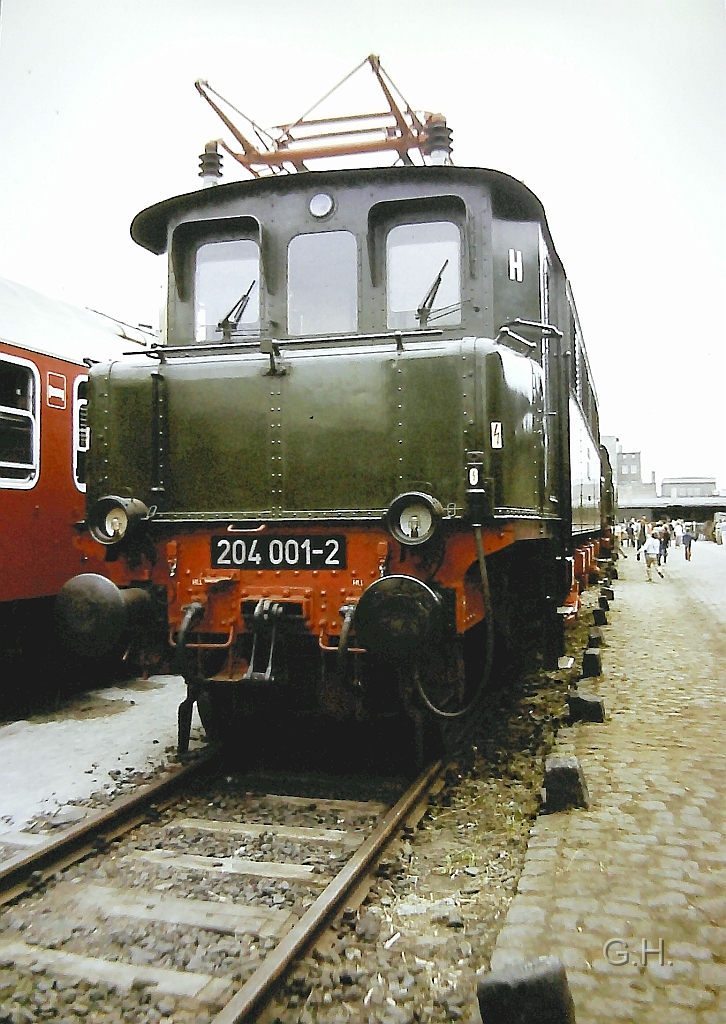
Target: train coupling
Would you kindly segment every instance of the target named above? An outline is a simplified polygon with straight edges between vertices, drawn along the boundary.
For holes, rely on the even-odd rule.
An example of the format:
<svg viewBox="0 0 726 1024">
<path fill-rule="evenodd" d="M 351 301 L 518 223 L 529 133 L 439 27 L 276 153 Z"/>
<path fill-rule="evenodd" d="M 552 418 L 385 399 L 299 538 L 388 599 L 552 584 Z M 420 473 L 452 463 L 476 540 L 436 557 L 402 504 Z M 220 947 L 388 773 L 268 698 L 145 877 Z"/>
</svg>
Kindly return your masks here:
<svg viewBox="0 0 726 1024">
<path fill-rule="evenodd" d="M 285 610 L 283 604 L 267 599 L 260 599 L 255 608 L 252 624 L 253 632 L 253 642 L 251 655 L 248 667 L 242 680 L 256 683 L 268 683 L 274 681 L 276 642 L 278 638 L 278 625 Z M 260 666 L 265 662 L 265 668 L 261 671 Z"/>
</svg>

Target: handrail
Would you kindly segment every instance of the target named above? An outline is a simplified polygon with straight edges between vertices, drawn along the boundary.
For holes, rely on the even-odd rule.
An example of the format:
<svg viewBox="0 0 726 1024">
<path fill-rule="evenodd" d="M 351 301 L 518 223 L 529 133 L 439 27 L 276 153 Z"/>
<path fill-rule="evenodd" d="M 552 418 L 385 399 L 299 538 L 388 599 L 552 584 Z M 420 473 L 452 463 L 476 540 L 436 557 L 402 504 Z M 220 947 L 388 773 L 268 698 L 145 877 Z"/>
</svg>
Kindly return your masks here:
<svg viewBox="0 0 726 1024">
<path fill-rule="evenodd" d="M 513 327 L 528 328 L 534 328 L 540 330 L 543 335 L 554 335 L 563 339 L 563 332 L 553 325 L 542 321 L 533 321 L 517 317 L 510 321 L 506 322 L 499 327 L 495 340 L 498 340 L 501 334 L 505 334 L 518 340 L 529 346 L 536 347 L 535 344 L 517 335 L 509 329 Z"/>
<path fill-rule="evenodd" d="M 349 342 L 353 343 L 380 340 L 398 341 L 399 337 L 418 338 L 440 337 L 444 333 L 442 329 L 425 329 L 423 330 L 395 330 L 386 332 L 363 334 L 348 334 L 317 336 L 310 336 L 302 338 L 270 339 L 273 345 L 295 346 L 339 342 Z M 162 361 L 169 355 L 208 352 L 212 353 L 259 347 L 262 341 L 269 339 L 256 338 L 237 341 L 167 347 L 169 346 L 156 345 L 144 350 L 144 354 L 152 358 L 157 358 Z M 137 355 L 139 352 L 123 352 L 123 355 Z"/>
</svg>

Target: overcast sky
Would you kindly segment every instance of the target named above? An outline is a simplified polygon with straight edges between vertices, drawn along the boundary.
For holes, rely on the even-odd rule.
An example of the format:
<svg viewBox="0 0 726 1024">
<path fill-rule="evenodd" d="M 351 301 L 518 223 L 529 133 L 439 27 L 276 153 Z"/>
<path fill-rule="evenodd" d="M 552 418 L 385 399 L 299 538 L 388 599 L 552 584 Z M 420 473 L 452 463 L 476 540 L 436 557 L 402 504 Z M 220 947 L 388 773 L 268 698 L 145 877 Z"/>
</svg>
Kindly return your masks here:
<svg viewBox="0 0 726 1024">
<path fill-rule="evenodd" d="M 264 126 L 294 119 L 370 52 L 374 52 L 415 109 L 442 110 L 454 132 L 455 163 L 495 168 L 522 179 L 543 201 L 557 249 L 571 279 L 599 395 L 602 433 L 618 435 L 625 450 L 643 450 L 643 477 L 712 474 L 726 488 L 726 21 L 724 0 L 375 0 L 356 3 L 300 0 L 0 0 L 0 275 L 129 322 L 158 323 L 165 258 L 154 257 L 131 242 L 128 225 L 136 212 L 155 201 L 199 187 L 198 156 L 207 140 L 224 134 L 224 128 L 193 88 L 201 77 Z M 225 180 L 243 175 L 226 159 Z M 368 101 L 378 100 L 369 81 Z"/>
</svg>

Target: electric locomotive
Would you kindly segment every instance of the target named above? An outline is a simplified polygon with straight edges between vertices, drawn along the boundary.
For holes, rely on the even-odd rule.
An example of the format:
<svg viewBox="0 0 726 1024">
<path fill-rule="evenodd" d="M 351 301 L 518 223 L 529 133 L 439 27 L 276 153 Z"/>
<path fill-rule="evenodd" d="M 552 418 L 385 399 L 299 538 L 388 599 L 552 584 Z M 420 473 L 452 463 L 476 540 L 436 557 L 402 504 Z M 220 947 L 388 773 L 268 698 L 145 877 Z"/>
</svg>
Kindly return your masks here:
<svg viewBox="0 0 726 1024">
<path fill-rule="evenodd" d="M 69 646 L 86 651 L 127 639 L 135 618 L 172 651 L 188 686 L 179 711 L 179 750 L 186 751 L 195 702 L 209 736 L 232 740 L 243 733 L 244 713 L 261 704 L 317 707 L 336 717 L 364 717 L 403 708 L 414 722 L 418 760 L 429 716 L 458 717 L 479 707 L 496 651 L 516 650 L 524 626 L 532 627 L 551 666 L 563 651 L 563 622 L 577 613 L 580 590 L 593 575 L 612 522 L 614 497 L 607 459 L 600 460 L 597 402 L 574 300 L 539 200 L 520 182 L 499 171 L 451 165 L 451 134 L 441 114 L 415 114 L 372 55 L 368 60 L 389 110 L 340 120 L 307 116 L 267 134 L 250 121 L 258 145 L 233 125 L 206 82 L 196 85 L 242 147 L 222 146 L 254 177 L 162 201 L 136 216 L 131 235 L 144 249 L 168 256 L 167 343 L 90 371 L 87 550 L 106 549 L 104 574 L 82 574 L 67 584 L 58 600 L 59 621 Z M 330 155 L 378 153 L 393 149 L 402 167 L 309 171 L 307 161 Z M 219 142 L 212 142 L 200 159 L 205 185 L 220 179 Z"/>
<path fill-rule="evenodd" d="M 66 635 L 93 638 L 124 629 L 126 606 L 139 594 L 154 603 L 187 682 L 188 698 L 180 709 L 180 748 L 185 750 L 194 700 L 209 734 L 234 731 L 234 716 L 265 692 L 297 701 L 296 668 L 313 666 L 314 700 L 334 715 L 365 715 L 392 701 L 406 708 L 418 726 L 430 709 L 457 714 L 486 668 L 496 634 L 506 639 L 515 610 L 525 604 L 539 617 L 550 658 L 560 653 L 562 618 L 575 607 L 578 576 L 592 572 L 603 527 L 597 403 L 574 301 L 540 202 L 524 184 L 498 171 L 443 165 L 314 172 L 230 183 L 167 200 L 137 215 L 132 237 L 149 251 L 169 254 L 168 345 L 90 369 L 89 382 L 88 547 L 106 547 L 106 579 L 81 575 L 67 587 Z"/>
</svg>

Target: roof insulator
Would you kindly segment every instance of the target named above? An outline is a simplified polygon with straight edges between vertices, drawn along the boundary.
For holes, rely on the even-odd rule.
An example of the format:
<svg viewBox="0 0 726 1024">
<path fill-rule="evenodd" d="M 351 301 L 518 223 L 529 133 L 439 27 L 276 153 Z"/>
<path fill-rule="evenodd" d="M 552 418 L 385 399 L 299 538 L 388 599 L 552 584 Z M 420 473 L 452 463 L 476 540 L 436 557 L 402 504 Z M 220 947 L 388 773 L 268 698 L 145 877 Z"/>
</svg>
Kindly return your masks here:
<svg viewBox="0 0 726 1024">
<path fill-rule="evenodd" d="M 200 167 L 199 175 L 203 180 L 204 187 L 216 184 L 222 176 L 222 156 L 218 150 L 218 144 L 216 140 L 206 143 L 204 153 L 199 155 Z"/>
<path fill-rule="evenodd" d="M 424 154 L 430 157 L 433 164 L 441 165 L 450 163 L 450 155 L 452 151 L 452 131 L 447 125 L 444 115 L 436 113 L 430 115 L 426 122 L 426 128 L 427 136 L 422 148 Z"/>
</svg>

